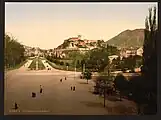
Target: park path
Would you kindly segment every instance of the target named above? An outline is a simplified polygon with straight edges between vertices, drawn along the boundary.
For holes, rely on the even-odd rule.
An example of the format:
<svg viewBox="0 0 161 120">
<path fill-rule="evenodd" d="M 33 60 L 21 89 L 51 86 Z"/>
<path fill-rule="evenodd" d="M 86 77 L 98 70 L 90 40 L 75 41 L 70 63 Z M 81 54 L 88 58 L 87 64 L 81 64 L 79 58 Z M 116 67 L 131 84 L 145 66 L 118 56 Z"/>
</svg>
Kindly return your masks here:
<svg viewBox="0 0 161 120">
<path fill-rule="evenodd" d="M 48 70 L 48 68 L 52 70 L 53 69 L 52 66 L 49 65 L 46 61 L 47 60 L 41 60 L 44 65 L 46 70 Z"/>
</svg>

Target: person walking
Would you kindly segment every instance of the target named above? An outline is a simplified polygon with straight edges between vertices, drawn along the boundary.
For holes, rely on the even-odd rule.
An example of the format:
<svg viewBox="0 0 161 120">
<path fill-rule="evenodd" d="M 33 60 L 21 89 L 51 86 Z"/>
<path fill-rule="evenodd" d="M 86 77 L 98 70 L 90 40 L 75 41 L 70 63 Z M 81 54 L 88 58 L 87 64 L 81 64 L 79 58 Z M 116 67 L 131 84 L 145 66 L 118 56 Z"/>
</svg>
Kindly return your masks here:
<svg viewBox="0 0 161 120">
<path fill-rule="evenodd" d="M 32 97 L 36 97 L 36 93 L 32 92 Z"/>
<path fill-rule="evenodd" d="M 62 79 L 60 79 L 60 82 L 62 82 Z"/>
<path fill-rule="evenodd" d="M 41 84 L 40 87 L 40 93 L 44 92 L 43 91 Z"/>
<path fill-rule="evenodd" d="M 73 87 L 73 91 L 75 91 L 76 87 L 74 85 Z"/>
<path fill-rule="evenodd" d="M 66 81 L 66 76 L 65 79 Z"/>
<path fill-rule="evenodd" d="M 71 90 L 72 92 L 73 88 L 71 85 Z"/>
<path fill-rule="evenodd" d="M 18 106 L 16 102 L 15 101 L 14 109 L 16 109 L 17 111 L 18 107 Z"/>
</svg>

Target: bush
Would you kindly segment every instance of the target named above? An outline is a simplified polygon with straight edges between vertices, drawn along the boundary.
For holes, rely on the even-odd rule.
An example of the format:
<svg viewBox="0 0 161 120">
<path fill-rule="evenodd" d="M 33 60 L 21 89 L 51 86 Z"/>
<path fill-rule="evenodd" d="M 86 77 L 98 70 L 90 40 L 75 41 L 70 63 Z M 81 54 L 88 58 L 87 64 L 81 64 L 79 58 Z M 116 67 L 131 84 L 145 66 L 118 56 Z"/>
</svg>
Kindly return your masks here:
<svg viewBox="0 0 161 120">
<path fill-rule="evenodd" d="M 60 65 L 64 65 L 64 62 L 60 62 Z"/>
<path fill-rule="evenodd" d="M 66 66 L 69 66 L 69 63 L 66 63 Z"/>
<path fill-rule="evenodd" d="M 88 80 L 91 79 L 92 75 L 92 73 L 88 70 L 87 70 L 84 72 L 83 73 L 84 78 L 87 80 L 87 84 L 88 82 Z"/>
</svg>

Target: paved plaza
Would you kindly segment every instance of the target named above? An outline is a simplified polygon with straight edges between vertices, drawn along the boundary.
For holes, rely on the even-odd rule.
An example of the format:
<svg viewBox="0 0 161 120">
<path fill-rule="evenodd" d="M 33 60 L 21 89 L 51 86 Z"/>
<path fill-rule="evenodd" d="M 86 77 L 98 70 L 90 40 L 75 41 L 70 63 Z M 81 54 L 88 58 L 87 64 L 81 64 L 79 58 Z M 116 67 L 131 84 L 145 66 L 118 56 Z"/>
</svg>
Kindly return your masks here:
<svg viewBox="0 0 161 120">
<path fill-rule="evenodd" d="M 74 77 L 74 72 L 57 70 L 53 68 L 52 70 L 38 70 L 40 71 L 32 70 L 28 70 L 28 64 L 31 64 L 31 60 L 19 69 L 7 72 L 5 76 L 5 114 L 40 114 L 45 115 L 43 114 L 52 115 L 108 115 L 112 114 L 110 108 L 110 110 L 106 108 L 103 107 L 103 99 L 98 96 L 91 93 L 93 86 L 92 81 L 89 81 L 89 84 L 86 84 L 86 80 L 81 79 L 79 78 L 80 72 L 76 73 L 75 78 Z M 120 102 L 114 102 L 108 101 L 106 102 L 107 106 L 111 106 L 111 108 L 115 107 L 119 105 L 125 106 L 132 105 L 131 102 L 126 100 L 126 105 L 125 105 L 124 101 L 119 103 Z M 15 101 L 18 105 L 18 110 L 16 111 L 12 108 L 14 108 L 14 105 Z M 31 95 L 32 91 L 36 93 L 36 97 L 34 99 Z M 75 91 L 71 91 L 71 86 L 75 86 L 76 90 Z M 40 85 L 42 86 L 43 92 L 44 93 L 40 94 Z M 64 81 L 60 82 L 60 80 L 61 79 Z M 66 76 L 67 80 L 64 79 Z"/>
</svg>

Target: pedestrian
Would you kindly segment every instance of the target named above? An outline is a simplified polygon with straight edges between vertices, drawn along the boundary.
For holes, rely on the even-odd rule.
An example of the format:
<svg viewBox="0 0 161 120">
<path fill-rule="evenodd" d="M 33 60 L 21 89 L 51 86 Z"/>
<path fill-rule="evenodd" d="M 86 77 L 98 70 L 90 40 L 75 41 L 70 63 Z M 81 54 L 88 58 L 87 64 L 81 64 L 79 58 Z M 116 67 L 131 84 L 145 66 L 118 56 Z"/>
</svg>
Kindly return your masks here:
<svg viewBox="0 0 161 120">
<path fill-rule="evenodd" d="M 75 91 L 76 87 L 74 85 L 73 87 L 73 91 Z"/>
<path fill-rule="evenodd" d="M 73 88 L 71 85 L 71 92 Z"/>
<path fill-rule="evenodd" d="M 66 81 L 66 76 L 65 79 Z"/>
<path fill-rule="evenodd" d="M 60 82 L 62 82 L 62 79 L 60 79 Z"/>
<path fill-rule="evenodd" d="M 36 93 L 32 92 L 32 97 L 36 97 Z"/>
<path fill-rule="evenodd" d="M 40 92 L 41 94 L 43 90 L 41 84 L 40 87 Z"/>
<path fill-rule="evenodd" d="M 14 109 L 18 109 L 18 106 L 16 102 L 15 101 L 15 105 L 13 106 L 15 106 Z"/>
</svg>

